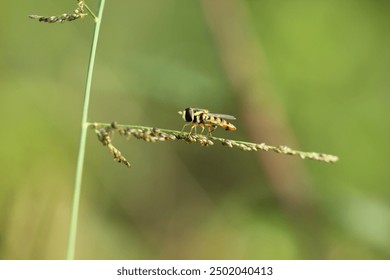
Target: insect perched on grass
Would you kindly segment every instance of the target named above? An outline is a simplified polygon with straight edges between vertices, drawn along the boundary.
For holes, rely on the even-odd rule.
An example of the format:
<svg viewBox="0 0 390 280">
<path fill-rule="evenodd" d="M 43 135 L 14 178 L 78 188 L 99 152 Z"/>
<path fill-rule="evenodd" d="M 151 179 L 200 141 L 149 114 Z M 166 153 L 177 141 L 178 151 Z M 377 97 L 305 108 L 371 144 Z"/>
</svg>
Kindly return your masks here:
<svg viewBox="0 0 390 280">
<path fill-rule="evenodd" d="M 235 131 L 236 127 L 232 124 L 225 120 L 233 120 L 237 119 L 233 116 L 222 114 L 210 113 L 207 109 L 193 108 L 187 108 L 184 110 L 178 112 L 182 117 L 188 124 L 183 125 L 182 132 L 187 125 L 192 125 L 190 132 L 190 134 L 195 127 L 195 134 L 197 125 L 198 126 L 202 127 L 201 135 L 206 127 L 208 127 L 208 136 L 219 126 L 223 127 L 226 130 L 231 131 Z"/>
</svg>

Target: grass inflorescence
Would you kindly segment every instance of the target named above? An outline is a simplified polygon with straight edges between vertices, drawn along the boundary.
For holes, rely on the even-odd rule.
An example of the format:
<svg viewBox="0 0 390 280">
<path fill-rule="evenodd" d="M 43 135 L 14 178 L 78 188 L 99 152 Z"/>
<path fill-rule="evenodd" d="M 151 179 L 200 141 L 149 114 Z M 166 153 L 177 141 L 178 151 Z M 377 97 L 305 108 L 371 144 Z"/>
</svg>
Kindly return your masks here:
<svg viewBox="0 0 390 280">
<path fill-rule="evenodd" d="M 93 13 L 85 3 L 85 1 L 81 0 L 77 0 L 77 6 L 73 13 L 64 13 L 60 15 L 49 16 L 29 15 L 29 18 L 39 20 L 40 22 L 51 23 L 62 23 L 66 21 L 73 21 L 78 19 L 82 19 L 84 16 L 88 15 L 85 11 L 85 9 L 92 15 L 96 22 L 97 18 L 96 15 Z"/>
<path fill-rule="evenodd" d="M 325 162 L 326 163 L 334 163 L 338 161 L 338 157 L 334 155 L 314 152 L 307 152 L 295 150 L 285 146 L 274 146 L 263 143 L 258 144 L 256 143 L 247 142 L 197 134 L 188 133 L 180 131 L 151 127 L 127 125 L 120 125 L 113 121 L 111 124 L 103 123 L 94 123 L 89 125 L 95 130 L 99 141 L 104 145 L 108 147 L 109 151 L 117 162 L 122 163 L 129 167 L 131 166 L 129 162 L 112 143 L 111 137 L 114 132 L 129 139 L 133 138 L 137 139 L 141 139 L 148 142 L 169 141 L 183 141 L 187 143 L 197 143 L 203 146 L 210 146 L 214 145 L 214 142 L 219 142 L 224 146 L 232 148 L 237 148 L 243 151 L 271 151 L 282 154 L 289 155 L 298 156 L 303 159 L 308 159 Z"/>
</svg>

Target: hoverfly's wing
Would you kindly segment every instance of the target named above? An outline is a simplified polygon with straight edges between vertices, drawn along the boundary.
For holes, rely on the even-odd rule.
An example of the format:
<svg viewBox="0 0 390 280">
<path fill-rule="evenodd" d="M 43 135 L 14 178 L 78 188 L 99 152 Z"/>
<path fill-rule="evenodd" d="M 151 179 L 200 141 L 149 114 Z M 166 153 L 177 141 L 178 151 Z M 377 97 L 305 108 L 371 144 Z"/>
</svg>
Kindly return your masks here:
<svg viewBox="0 0 390 280">
<path fill-rule="evenodd" d="M 224 114 L 211 113 L 207 113 L 207 115 L 220 118 L 225 119 L 231 120 L 235 120 L 237 119 L 233 116 Z"/>
</svg>

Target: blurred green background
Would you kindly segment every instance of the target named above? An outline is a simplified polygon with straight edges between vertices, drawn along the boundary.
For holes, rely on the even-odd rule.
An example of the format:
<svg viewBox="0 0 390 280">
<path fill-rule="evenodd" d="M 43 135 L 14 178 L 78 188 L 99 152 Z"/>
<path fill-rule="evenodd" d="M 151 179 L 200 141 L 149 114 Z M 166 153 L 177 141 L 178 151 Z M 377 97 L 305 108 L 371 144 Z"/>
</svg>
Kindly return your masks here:
<svg viewBox="0 0 390 280">
<path fill-rule="evenodd" d="M 206 147 L 175 142 L 153 144 L 134 139 L 127 141 L 116 135 L 113 141 L 133 166 L 130 170 L 115 162 L 91 130 L 88 136 L 81 200 L 76 255 L 77 259 L 390 259 L 390 203 L 389 148 L 390 126 L 389 110 L 390 62 L 390 2 L 357 0 L 297 1 L 254 0 L 242 1 L 151 0 L 133 1 L 106 1 L 95 67 L 89 116 L 90 121 L 143 125 L 180 130 L 184 122 L 176 112 L 190 106 L 236 116 L 237 132 L 215 131 L 215 136 L 274 145 L 287 145 L 296 149 L 337 154 L 341 160 L 333 165 L 265 152 L 245 152 L 220 146 Z M 28 14 L 55 15 L 76 9 L 76 1 L 9 1 L 2 3 L 2 23 L 0 27 L 0 120 L 2 129 L 0 151 L 0 259 L 64 259 L 66 254 L 86 73 L 94 24 L 91 17 L 61 24 L 47 24 L 26 18 Z M 97 1 L 90 0 L 88 6 L 97 11 Z"/>
</svg>

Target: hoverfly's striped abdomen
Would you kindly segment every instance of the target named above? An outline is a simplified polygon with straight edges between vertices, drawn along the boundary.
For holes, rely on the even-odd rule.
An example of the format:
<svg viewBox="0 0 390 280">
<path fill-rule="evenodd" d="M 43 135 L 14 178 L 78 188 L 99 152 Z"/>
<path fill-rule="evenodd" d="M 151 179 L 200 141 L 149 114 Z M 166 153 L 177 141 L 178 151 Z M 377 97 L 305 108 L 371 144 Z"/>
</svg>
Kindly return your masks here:
<svg viewBox="0 0 390 280">
<path fill-rule="evenodd" d="M 224 119 L 223 118 L 211 115 L 207 115 L 204 122 L 206 122 L 205 123 L 207 127 L 207 123 L 209 123 L 216 126 L 220 126 L 224 128 L 225 130 L 230 131 L 235 131 L 236 129 L 236 127 L 235 126 Z"/>
</svg>

